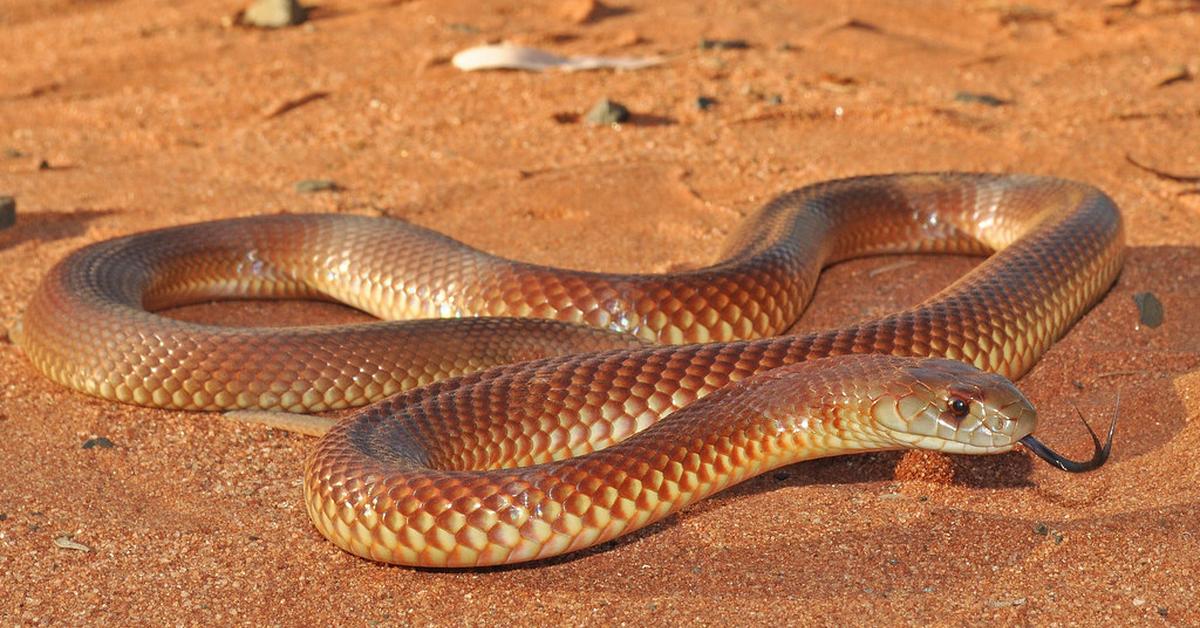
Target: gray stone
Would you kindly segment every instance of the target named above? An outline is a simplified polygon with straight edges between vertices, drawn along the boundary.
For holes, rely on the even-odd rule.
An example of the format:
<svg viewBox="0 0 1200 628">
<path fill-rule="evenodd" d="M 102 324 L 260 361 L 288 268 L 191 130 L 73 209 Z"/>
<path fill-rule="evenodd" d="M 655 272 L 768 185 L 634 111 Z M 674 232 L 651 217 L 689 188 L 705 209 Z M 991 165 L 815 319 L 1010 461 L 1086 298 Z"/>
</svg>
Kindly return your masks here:
<svg viewBox="0 0 1200 628">
<path fill-rule="evenodd" d="M 1011 104 L 1010 100 L 1004 99 L 989 93 L 963 91 L 959 91 L 955 94 L 954 99 L 959 102 L 978 104 L 992 107 L 996 107 Z"/>
<path fill-rule="evenodd" d="M 14 226 L 16 221 L 16 203 L 15 198 L 8 196 L 0 196 L 0 229 L 5 229 Z"/>
<path fill-rule="evenodd" d="M 596 103 L 586 115 L 585 119 L 588 124 L 595 125 L 604 125 L 624 122 L 630 118 L 630 111 L 623 105 L 605 98 Z"/>
<path fill-rule="evenodd" d="M 300 193 L 310 193 L 328 191 L 335 191 L 339 189 L 338 185 L 335 181 L 324 179 L 307 179 L 296 182 L 294 186 L 295 190 Z"/>
<path fill-rule="evenodd" d="M 749 43 L 743 39 L 716 39 L 704 38 L 700 40 L 699 48 L 703 50 L 743 50 L 749 48 Z"/>
<path fill-rule="evenodd" d="M 1164 319 L 1164 309 L 1160 300 L 1152 292 L 1141 292 L 1133 295 L 1133 299 L 1139 311 L 1139 320 L 1141 324 L 1151 328 L 1156 328 L 1162 324 Z"/>
<path fill-rule="evenodd" d="M 108 449 L 115 447 L 115 444 L 109 439 L 102 436 L 87 439 L 82 446 L 83 449 L 91 449 L 95 448 Z"/>
</svg>

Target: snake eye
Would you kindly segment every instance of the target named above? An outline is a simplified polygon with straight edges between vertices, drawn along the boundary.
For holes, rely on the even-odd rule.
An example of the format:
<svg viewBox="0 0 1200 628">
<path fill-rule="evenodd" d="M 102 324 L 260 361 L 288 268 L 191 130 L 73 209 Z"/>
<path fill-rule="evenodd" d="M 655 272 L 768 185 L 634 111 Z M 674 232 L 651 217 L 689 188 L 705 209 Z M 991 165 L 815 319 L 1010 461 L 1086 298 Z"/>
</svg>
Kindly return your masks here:
<svg viewBox="0 0 1200 628">
<path fill-rule="evenodd" d="M 966 417 L 970 411 L 970 407 L 967 401 L 959 397 L 953 397 L 949 399 L 949 407 L 950 411 L 956 418 L 961 419 Z"/>
</svg>

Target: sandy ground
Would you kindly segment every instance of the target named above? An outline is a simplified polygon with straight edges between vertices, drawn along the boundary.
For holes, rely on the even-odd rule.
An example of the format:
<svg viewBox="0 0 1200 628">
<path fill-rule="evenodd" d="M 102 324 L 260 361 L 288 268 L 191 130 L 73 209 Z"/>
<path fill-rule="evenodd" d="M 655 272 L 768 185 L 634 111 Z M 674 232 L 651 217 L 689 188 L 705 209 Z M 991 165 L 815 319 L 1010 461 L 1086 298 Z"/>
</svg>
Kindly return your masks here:
<svg viewBox="0 0 1200 628">
<path fill-rule="evenodd" d="M 222 25 L 240 6 L 234 1 L 2 0 L 0 19 L 0 193 L 18 199 L 19 224 L 0 233 L 0 319 L 12 324 L 50 264 L 83 244 L 152 227 L 280 211 L 384 214 L 416 221 L 498 254 L 583 269 L 659 272 L 706 263 L 744 214 L 775 193 L 817 180 L 868 173 L 940 169 L 1032 172 L 1086 180 L 1110 193 L 1127 215 L 1129 258 L 1117 286 L 1020 383 L 1044 414 L 1041 436 L 1077 457 L 1087 452 L 1072 405 L 1100 424 L 1120 397 L 1121 426 L 1113 460 L 1099 472 L 1071 477 L 1020 453 L 972 460 L 869 455 L 802 464 L 750 481 L 633 536 L 570 557 L 519 568 L 451 573 L 380 566 L 340 552 L 310 526 L 300 500 L 300 470 L 310 439 L 203 415 L 124 407 L 71 392 L 42 379 L 10 341 L 0 347 L 0 623 L 359 624 L 781 624 L 869 623 L 1200 624 L 1200 207 L 1200 12 L 1195 1 L 919 2 L 614 2 L 585 23 L 572 19 L 573 3 L 326 0 L 303 26 L 271 32 Z M 882 258 L 846 263 L 827 272 L 802 328 L 837 325 L 913 303 L 971 267 L 973 260 L 919 258 L 903 269 Z M 502 38 L 573 54 L 667 55 L 665 66 L 627 73 L 461 73 L 447 62 L 457 49 Z M 175 313 L 202 321 L 351 321 L 363 316 L 334 306 L 222 304 Z M 578 118 L 605 95 L 628 105 L 635 118 L 620 127 L 590 127 Z M 1132 294 L 1152 290 L 1165 306 L 1165 324 L 1141 327 Z M 303 194 L 293 184 L 314 178 L 335 180 L 339 191 Z M 703 50 L 700 38 L 744 38 L 746 49 Z M 98 435 L 116 446 L 84 449 Z M 59 547 L 65 537 L 91 550 Z M 991 105 L 962 93 L 993 95 Z"/>
</svg>

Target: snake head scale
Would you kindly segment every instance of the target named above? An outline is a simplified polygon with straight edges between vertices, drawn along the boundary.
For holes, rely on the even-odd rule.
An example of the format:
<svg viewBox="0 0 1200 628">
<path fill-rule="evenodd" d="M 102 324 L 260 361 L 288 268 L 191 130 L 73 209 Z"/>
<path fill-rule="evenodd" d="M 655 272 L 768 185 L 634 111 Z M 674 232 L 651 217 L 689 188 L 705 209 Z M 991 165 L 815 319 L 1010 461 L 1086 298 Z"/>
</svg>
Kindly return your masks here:
<svg viewBox="0 0 1200 628">
<path fill-rule="evenodd" d="M 909 377 L 902 379 L 897 387 L 875 402 L 874 411 L 876 420 L 891 431 L 891 436 L 909 446 L 951 453 L 977 454 L 1009 451 L 1019 442 L 1037 456 L 1060 469 L 1074 473 L 1090 471 L 1102 466 L 1110 454 L 1116 422 L 1115 416 L 1103 444 L 1081 415 L 1095 448 L 1092 458 L 1083 462 L 1067 459 L 1031 435 L 1037 423 L 1037 413 L 1033 406 L 1009 380 L 1000 375 L 980 371 L 962 362 L 936 359 L 922 361 L 907 368 Z"/>
<path fill-rule="evenodd" d="M 874 401 L 873 414 L 878 424 L 890 432 L 890 436 L 904 446 L 960 454 L 1002 453 L 1012 449 L 1020 439 L 1032 433 L 1037 417 L 1034 407 L 1009 380 L 997 374 L 985 372 L 963 362 L 945 359 L 928 359 L 906 363 L 903 377 L 894 378 L 886 391 Z"/>
</svg>

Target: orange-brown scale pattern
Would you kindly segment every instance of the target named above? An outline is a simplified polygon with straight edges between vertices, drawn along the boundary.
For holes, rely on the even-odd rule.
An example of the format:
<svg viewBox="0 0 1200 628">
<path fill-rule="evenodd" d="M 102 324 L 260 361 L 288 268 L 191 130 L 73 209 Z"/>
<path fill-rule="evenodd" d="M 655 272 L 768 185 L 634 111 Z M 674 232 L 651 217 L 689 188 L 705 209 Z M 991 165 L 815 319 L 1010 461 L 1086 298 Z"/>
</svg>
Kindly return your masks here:
<svg viewBox="0 0 1200 628">
<path fill-rule="evenodd" d="M 505 260 L 471 249 L 442 235 L 404 223 L 343 216 L 274 216 L 214 222 L 135 235 L 82 249 L 56 266 L 40 286 L 15 336 L 33 363 L 54 380 L 88 393 L 127 402 L 186 409 L 266 408 L 311 411 L 360 405 L 421 386 L 363 411 L 339 425 L 320 442 L 307 466 L 305 488 L 312 520 L 336 543 L 363 556 L 408 562 L 419 536 L 441 554 L 416 557 L 417 564 L 464 564 L 529 558 L 607 538 L 608 525 L 588 524 L 574 541 L 547 535 L 538 513 L 528 531 L 541 546 L 488 548 L 464 521 L 487 514 L 464 496 L 472 486 L 495 488 L 493 475 L 425 468 L 488 469 L 557 460 L 606 447 L 719 388 L 778 366 L 834 355 L 858 353 L 949 357 L 1016 379 L 1112 285 L 1124 257 L 1121 213 L 1106 196 L 1090 186 L 1046 177 L 951 174 L 864 176 L 812 185 L 770 201 L 738 231 L 721 260 L 705 269 L 665 275 L 621 275 L 560 270 Z M 977 267 L 928 301 L 889 316 L 819 333 L 748 340 L 785 332 L 803 310 L 823 266 L 856 256 L 901 251 L 994 253 Z M 329 298 L 345 302 L 382 318 L 530 316 L 561 320 L 549 323 L 512 318 L 279 329 L 222 328 L 166 319 L 147 310 L 228 296 Z M 608 511 L 624 531 L 655 517 L 627 495 Z M 409 438 L 404 459 L 380 469 L 383 435 Z M 596 495 L 622 495 L 624 480 L 591 476 Z M 662 474 L 663 454 L 677 443 L 659 439 L 660 453 L 638 462 Z M 713 343 L 637 348 L 644 341 Z M 580 508 L 549 497 L 541 509 Z M 542 361 L 483 370 L 499 363 L 543 357 Z M 465 535 L 461 549 L 446 549 L 458 533 Z M 438 422 L 423 420 L 436 403 Z M 522 543 L 507 531 L 500 541 Z M 467 509 L 455 516 L 443 504 Z M 571 323 L 598 324 L 599 332 Z"/>
<path fill-rule="evenodd" d="M 412 395 L 403 403 L 381 403 L 334 427 L 317 446 L 306 471 L 306 501 L 310 517 L 325 536 L 354 554 L 380 561 L 423 566 L 463 567 L 528 561 L 580 549 L 638 529 L 734 483 L 787 463 L 857 451 L 895 449 L 911 446 L 872 418 L 878 403 L 900 406 L 912 398 L 922 408 L 926 394 L 942 399 L 917 372 L 946 366 L 918 359 L 876 355 L 845 356 L 808 361 L 767 370 L 732 385 L 711 386 L 686 374 L 721 364 L 712 351 L 684 366 L 640 369 L 607 353 L 571 362 L 574 368 L 522 369 L 431 395 Z M 1001 395 L 992 403 L 1032 410 L 1005 379 L 953 361 L 951 367 L 978 381 L 979 397 Z M 671 392 L 688 390 L 682 399 L 713 392 L 672 414 Z M 654 424 L 632 435 L 631 414 Z M 734 370 L 718 368 L 723 383 Z"/>
</svg>

